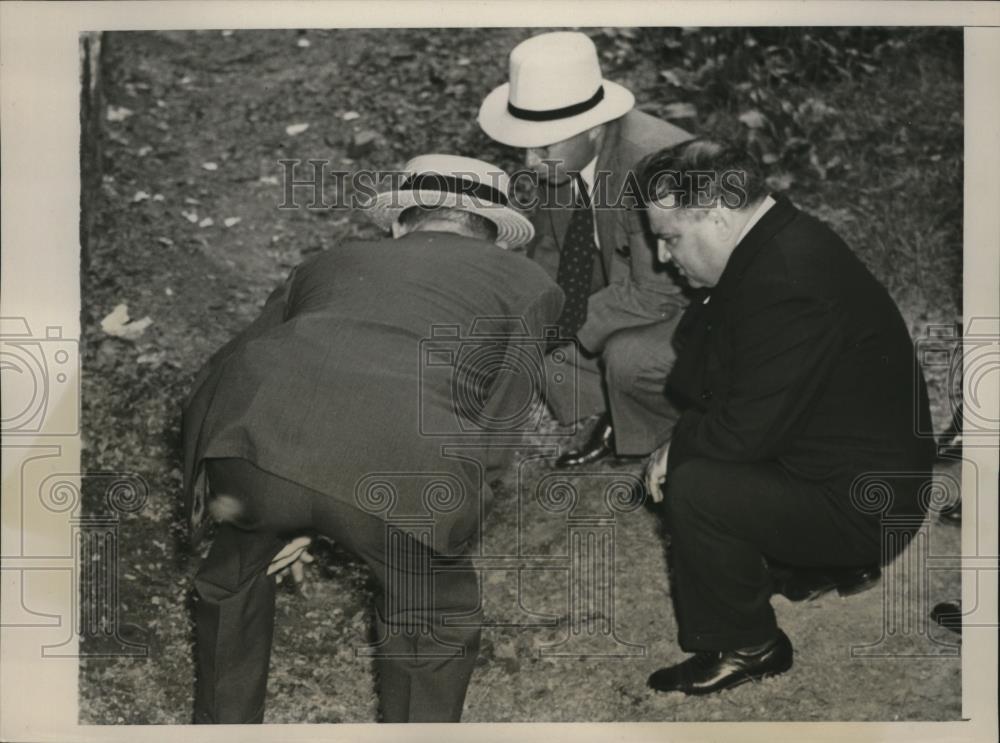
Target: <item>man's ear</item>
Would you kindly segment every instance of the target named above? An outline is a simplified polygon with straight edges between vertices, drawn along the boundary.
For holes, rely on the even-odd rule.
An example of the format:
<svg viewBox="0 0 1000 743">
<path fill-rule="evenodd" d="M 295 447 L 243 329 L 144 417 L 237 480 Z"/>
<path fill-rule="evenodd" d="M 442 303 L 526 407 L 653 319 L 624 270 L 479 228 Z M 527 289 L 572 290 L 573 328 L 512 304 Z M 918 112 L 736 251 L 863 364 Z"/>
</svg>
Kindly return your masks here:
<svg viewBox="0 0 1000 743">
<path fill-rule="evenodd" d="M 603 142 L 606 126 L 604 123 L 591 128 L 587 133 L 588 135 L 588 140 L 595 149 L 595 150 L 599 151 Z"/>
</svg>

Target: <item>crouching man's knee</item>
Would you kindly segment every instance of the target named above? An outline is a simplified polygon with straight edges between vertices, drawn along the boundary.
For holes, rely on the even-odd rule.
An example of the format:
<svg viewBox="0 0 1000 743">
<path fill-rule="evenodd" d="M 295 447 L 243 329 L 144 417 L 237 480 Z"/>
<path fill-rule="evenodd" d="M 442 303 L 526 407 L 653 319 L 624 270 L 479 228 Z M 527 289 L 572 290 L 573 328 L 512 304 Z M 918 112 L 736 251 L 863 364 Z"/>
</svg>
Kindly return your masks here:
<svg viewBox="0 0 1000 743">
<path fill-rule="evenodd" d="M 621 330 L 610 336 L 602 352 L 602 359 L 605 371 L 605 377 L 607 384 L 619 389 L 629 389 L 636 379 L 642 352 L 641 339 L 634 333 L 627 330 Z"/>
<path fill-rule="evenodd" d="M 719 498 L 717 498 L 720 463 L 705 459 L 692 459 L 683 463 L 668 473 L 664 491 L 664 507 L 668 528 L 674 529 L 686 523 L 700 520 L 710 515 Z"/>
</svg>

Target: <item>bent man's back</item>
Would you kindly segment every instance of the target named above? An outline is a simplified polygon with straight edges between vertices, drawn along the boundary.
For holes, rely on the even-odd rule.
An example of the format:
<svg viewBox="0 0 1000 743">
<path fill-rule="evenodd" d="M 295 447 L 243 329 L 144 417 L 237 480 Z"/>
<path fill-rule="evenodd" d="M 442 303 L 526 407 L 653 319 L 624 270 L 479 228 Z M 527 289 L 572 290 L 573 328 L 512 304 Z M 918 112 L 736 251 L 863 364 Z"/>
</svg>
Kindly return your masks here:
<svg viewBox="0 0 1000 743">
<path fill-rule="evenodd" d="M 545 319 L 555 315 L 562 295 L 539 267 L 527 259 L 475 239 L 441 233 L 415 233 L 396 240 L 347 243 L 300 265 L 278 298 L 272 325 L 250 329 L 213 359 L 187 411 L 202 408 L 199 433 L 186 432 L 194 467 L 205 458 L 240 457 L 254 461 L 262 469 L 338 499 L 353 502 L 356 487 L 369 473 L 382 471 L 446 471 L 472 478 L 467 465 L 441 456 L 442 432 L 436 422 L 452 421 L 452 441 L 467 439 L 457 419 L 455 376 L 489 381 L 478 393 L 483 405 L 510 395 L 504 384 L 518 383 L 489 369 L 436 369 L 421 357 L 422 343 L 440 327 L 452 328 L 456 362 L 462 343 L 475 343 L 472 326 L 477 319 L 504 318 L 491 324 L 493 342 L 502 346 L 504 337 L 523 344 L 526 338 L 539 338 Z M 486 356 L 486 365 L 499 365 L 500 358 Z"/>
</svg>

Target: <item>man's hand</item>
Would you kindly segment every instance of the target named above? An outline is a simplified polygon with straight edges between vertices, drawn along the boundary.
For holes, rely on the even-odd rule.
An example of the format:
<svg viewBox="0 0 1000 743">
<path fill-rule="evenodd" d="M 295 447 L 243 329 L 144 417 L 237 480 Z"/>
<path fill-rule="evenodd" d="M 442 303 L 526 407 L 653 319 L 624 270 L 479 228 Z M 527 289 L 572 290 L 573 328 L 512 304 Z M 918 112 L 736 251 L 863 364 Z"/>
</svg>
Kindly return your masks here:
<svg viewBox="0 0 1000 743">
<path fill-rule="evenodd" d="M 303 536 L 296 538 L 287 544 L 272 560 L 267 571 L 267 576 L 277 573 L 276 580 L 280 583 L 286 573 L 290 572 L 296 586 L 301 586 L 304 580 L 303 563 L 313 563 L 315 558 L 306 550 L 312 541 L 311 537 Z"/>
<path fill-rule="evenodd" d="M 662 502 L 663 496 L 661 485 L 666 481 L 667 465 L 670 443 L 667 442 L 651 454 L 647 462 L 645 473 L 645 483 L 647 491 L 656 503 Z"/>
</svg>

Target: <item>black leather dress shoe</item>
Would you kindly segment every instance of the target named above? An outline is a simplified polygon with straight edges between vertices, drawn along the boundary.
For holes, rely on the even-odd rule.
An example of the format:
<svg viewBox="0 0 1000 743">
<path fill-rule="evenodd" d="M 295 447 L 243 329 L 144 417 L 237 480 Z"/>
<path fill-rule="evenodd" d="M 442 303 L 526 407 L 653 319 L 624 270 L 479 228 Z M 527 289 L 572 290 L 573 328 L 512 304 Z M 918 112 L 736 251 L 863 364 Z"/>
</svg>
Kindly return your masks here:
<svg viewBox="0 0 1000 743">
<path fill-rule="evenodd" d="M 930 616 L 938 625 L 959 634 L 962 634 L 962 625 L 961 602 L 957 600 L 950 602 L 944 602 L 936 604 L 931 611 Z"/>
<path fill-rule="evenodd" d="M 937 457 L 938 461 L 951 460 L 962 457 L 963 448 L 962 419 L 961 408 L 955 413 L 949 426 L 937 441 Z"/>
<path fill-rule="evenodd" d="M 939 522 L 954 526 L 961 526 L 962 514 L 961 504 L 960 502 L 952 507 L 938 513 Z"/>
<path fill-rule="evenodd" d="M 556 460 L 555 467 L 560 468 L 567 468 L 591 464 L 605 458 L 614 453 L 614 432 L 610 420 L 607 416 L 602 416 L 597 422 L 592 432 L 583 446 L 565 453 Z"/>
<path fill-rule="evenodd" d="M 881 571 L 878 564 L 855 568 L 826 568 L 822 569 L 770 568 L 775 594 L 779 594 L 794 602 L 812 601 L 834 590 L 841 596 L 845 597 L 861 593 L 877 585 L 881 577 Z"/>
<path fill-rule="evenodd" d="M 777 639 L 762 647 L 722 652 L 699 652 L 679 664 L 661 669 L 650 675 L 646 684 L 654 690 L 664 692 L 679 691 L 689 695 L 704 695 L 783 673 L 793 666 L 793 649 L 788 637 L 779 629 Z"/>
</svg>

